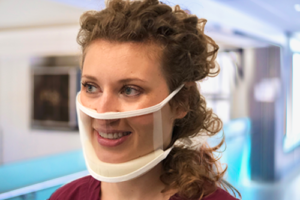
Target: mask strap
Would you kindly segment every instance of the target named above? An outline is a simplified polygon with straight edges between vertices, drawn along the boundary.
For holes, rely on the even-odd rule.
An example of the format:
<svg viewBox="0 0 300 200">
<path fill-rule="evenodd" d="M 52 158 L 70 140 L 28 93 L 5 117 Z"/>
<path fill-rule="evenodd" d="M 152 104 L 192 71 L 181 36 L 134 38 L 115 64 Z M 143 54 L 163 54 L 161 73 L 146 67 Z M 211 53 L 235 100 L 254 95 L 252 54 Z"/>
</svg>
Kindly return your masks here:
<svg viewBox="0 0 300 200">
<path fill-rule="evenodd" d="M 161 110 L 159 110 L 153 113 L 154 122 L 153 139 L 153 146 L 154 150 L 160 149 L 163 150 L 163 140 L 164 142 L 163 135 L 164 135 L 163 132 L 162 121 Z"/>
<path fill-rule="evenodd" d="M 98 113 L 94 110 L 83 106 L 80 101 L 79 94 L 80 96 L 80 92 L 78 92 L 76 99 L 76 103 L 80 110 L 91 117 L 98 119 L 107 119 L 105 120 L 113 119 L 117 119 L 133 117 L 153 113 L 159 110 L 175 96 L 181 89 L 184 85 L 183 83 L 182 85 L 175 90 L 166 98 L 161 102 L 160 103 L 150 107 L 142 109 L 130 111 L 120 112 L 114 112 Z"/>
</svg>

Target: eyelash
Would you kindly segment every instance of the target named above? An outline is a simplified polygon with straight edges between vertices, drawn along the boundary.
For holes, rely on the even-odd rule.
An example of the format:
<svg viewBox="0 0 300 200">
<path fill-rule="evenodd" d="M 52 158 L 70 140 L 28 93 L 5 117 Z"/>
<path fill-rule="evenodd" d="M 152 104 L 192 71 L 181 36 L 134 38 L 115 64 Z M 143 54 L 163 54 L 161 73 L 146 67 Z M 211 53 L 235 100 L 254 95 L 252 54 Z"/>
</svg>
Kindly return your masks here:
<svg viewBox="0 0 300 200">
<path fill-rule="evenodd" d="M 142 93 L 142 92 L 141 88 L 140 88 L 136 86 L 124 85 L 121 90 L 122 95 L 123 94 L 127 91 L 124 90 L 128 89 L 128 88 L 133 90 L 137 92 L 137 94 L 133 95 L 132 96 L 124 94 L 127 96 L 133 97 L 138 96 Z"/>
<path fill-rule="evenodd" d="M 138 96 L 143 92 L 141 88 L 137 86 L 125 85 L 124 84 L 121 88 L 121 93 L 129 97 L 133 97 Z M 129 88 L 137 92 L 139 94 L 132 95 L 132 96 L 124 94 L 126 89 L 127 89 Z M 92 84 L 87 82 L 83 82 L 81 83 L 84 88 L 85 88 L 87 93 L 94 93 L 92 92 L 88 92 L 87 89 L 88 86 L 97 87 Z"/>
<path fill-rule="evenodd" d="M 84 88 L 85 88 L 87 93 L 91 93 L 93 92 L 88 92 L 87 89 L 88 86 L 97 87 L 95 86 L 94 85 L 87 82 L 83 82 L 81 83 Z"/>
</svg>

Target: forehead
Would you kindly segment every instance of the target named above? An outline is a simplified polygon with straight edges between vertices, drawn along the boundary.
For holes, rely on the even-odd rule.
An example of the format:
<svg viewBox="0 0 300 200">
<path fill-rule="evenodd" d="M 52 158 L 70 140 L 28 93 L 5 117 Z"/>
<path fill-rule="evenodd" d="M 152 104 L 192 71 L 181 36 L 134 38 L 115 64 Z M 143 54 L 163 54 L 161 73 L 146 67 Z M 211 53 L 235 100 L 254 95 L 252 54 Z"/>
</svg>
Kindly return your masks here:
<svg viewBox="0 0 300 200">
<path fill-rule="evenodd" d="M 112 77 L 116 78 L 132 76 L 151 80 L 152 79 L 158 79 L 164 77 L 161 68 L 161 61 L 160 56 L 162 51 L 160 47 L 153 43 L 123 43 L 111 42 L 104 40 L 97 40 L 90 44 L 85 53 L 85 57 L 83 65 L 83 74 L 98 76 Z"/>
<path fill-rule="evenodd" d="M 84 56 L 86 60 L 87 54 L 92 54 L 89 52 L 101 52 L 107 55 L 111 53 L 116 54 L 116 56 L 120 56 L 120 58 L 127 56 L 136 56 L 146 58 L 151 60 L 157 62 L 161 59 L 162 51 L 163 48 L 159 45 L 153 42 L 119 42 L 111 41 L 100 39 L 93 41 L 84 51 Z"/>
</svg>

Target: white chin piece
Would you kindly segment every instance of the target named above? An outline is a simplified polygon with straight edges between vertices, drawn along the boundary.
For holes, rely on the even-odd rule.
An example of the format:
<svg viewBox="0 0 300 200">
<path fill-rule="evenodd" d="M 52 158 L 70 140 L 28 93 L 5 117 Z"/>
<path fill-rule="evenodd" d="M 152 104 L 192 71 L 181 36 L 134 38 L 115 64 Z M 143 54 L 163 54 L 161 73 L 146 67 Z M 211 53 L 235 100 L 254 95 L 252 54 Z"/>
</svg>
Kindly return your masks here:
<svg viewBox="0 0 300 200">
<path fill-rule="evenodd" d="M 164 133 L 173 131 L 165 127 L 163 122 L 166 121 L 166 117 L 164 116 L 162 111 L 164 107 L 180 90 L 185 85 L 182 85 L 171 93 L 168 97 L 158 104 L 147 108 L 122 112 L 115 112 L 97 113 L 96 111 L 83 106 L 80 101 L 80 91 L 77 95 L 76 102 L 79 129 L 86 165 L 91 175 L 97 180 L 105 182 L 121 182 L 130 180 L 142 175 L 150 170 L 167 157 L 173 147 L 165 150 L 163 149 L 164 139 Z M 98 121 L 110 123 L 117 120 L 121 124 L 127 124 L 121 128 L 130 127 L 129 130 L 132 131 L 124 143 L 129 142 L 130 145 L 126 144 L 128 148 L 124 150 L 125 152 L 131 148 L 132 152 L 137 153 L 136 158 L 130 159 L 123 162 L 113 161 L 113 163 L 101 159 L 101 158 L 110 159 L 106 157 L 114 157 L 114 155 L 118 156 L 118 153 L 114 152 L 114 144 L 113 139 L 118 140 L 118 133 L 104 133 L 99 134 L 95 133 L 93 122 Z M 135 134 L 144 135 L 148 142 L 141 146 L 134 139 Z M 110 147 L 101 148 L 103 140 L 106 146 L 108 141 Z M 111 126 L 111 129 L 115 129 L 112 124 L 107 126 L 107 127 Z M 113 149 L 111 152 L 109 148 Z"/>
</svg>

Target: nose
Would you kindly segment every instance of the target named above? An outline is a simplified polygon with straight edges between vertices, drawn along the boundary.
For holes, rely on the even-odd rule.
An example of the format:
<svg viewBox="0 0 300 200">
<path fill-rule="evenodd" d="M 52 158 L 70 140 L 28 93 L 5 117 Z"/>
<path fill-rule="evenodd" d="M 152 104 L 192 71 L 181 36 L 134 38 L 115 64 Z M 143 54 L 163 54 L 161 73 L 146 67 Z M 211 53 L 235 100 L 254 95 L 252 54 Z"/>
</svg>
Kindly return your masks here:
<svg viewBox="0 0 300 200">
<path fill-rule="evenodd" d="M 119 107 L 119 103 L 118 96 L 110 92 L 104 92 L 97 100 L 94 105 L 95 109 L 98 112 L 96 113 L 114 112 L 118 112 L 120 111 Z M 95 123 L 96 123 L 104 128 L 108 129 L 119 122 L 121 120 L 119 119 L 111 119 L 109 120 L 95 119 Z"/>
<path fill-rule="evenodd" d="M 109 92 L 105 92 L 100 96 L 98 97 L 96 101 L 95 101 L 93 106 L 95 110 L 99 113 L 112 112 L 119 112 L 119 103 L 118 96 L 113 94 L 114 93 Z"/>
<path fill-rule="evenodd" d="M 94 119 L 93 122 L 93 127 L 98 128 L 102 128 L 100 129 L 108 131 L 112 129 L 113 129 L 113 127 L 117 126 L 119 124 L 120 120 L 120 119 L 105 120 L 99 119 Z"/>
</svg>

